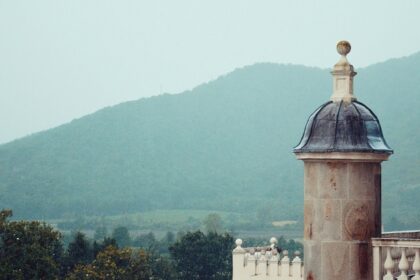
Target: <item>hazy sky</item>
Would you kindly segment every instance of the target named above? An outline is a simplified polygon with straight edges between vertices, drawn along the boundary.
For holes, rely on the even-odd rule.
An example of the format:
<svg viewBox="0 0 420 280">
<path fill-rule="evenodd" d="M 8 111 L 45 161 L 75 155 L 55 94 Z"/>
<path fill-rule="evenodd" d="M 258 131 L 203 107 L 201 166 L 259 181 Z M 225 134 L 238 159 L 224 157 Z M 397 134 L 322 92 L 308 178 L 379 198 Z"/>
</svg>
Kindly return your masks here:
<svg viewBox="0 0 420 280">
<path fill-rule="evenodd" d="M 121 0 L 49 0 L 0 0 L 0 143 L 61 124 L 95 111 L 103 107 L 164 92 L 175 93 L 190 89 L 203 82 L 211 80 L 238 67 L 259 62 L 291 63 L 330 68 L 339 58 L 335 51 L 335 43 L 343 38 L 349 40 L 353 48 L 349 58 L 356 68 L 365 66 L 391 58 L 404 56 L 420 51 L 420 0 L 408 1 L 350 1 L 326 0 L 322 1 L 242 0 L 166 0 L 139 0 L 135 1 Z"/>
</svg>

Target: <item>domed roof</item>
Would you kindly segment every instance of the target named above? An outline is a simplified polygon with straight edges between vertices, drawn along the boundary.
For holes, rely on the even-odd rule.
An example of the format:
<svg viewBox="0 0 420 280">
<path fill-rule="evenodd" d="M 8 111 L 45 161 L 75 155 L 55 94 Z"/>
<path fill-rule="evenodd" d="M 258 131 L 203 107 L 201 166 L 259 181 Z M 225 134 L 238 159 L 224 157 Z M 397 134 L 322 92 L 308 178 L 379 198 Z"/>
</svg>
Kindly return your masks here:
<svg viewBox="0 0 420 280">
<path fill-rule="evenodd" d="M 379 120 L 369 108 L 357 100 L 353 93 L 353 79 L 356 73 L 346 57 L 349 53 L 351 49 L 350 43 L 346 41 L 339 41 L 336 47 L 338 52 L 341 56 L 340 60 L 335 64 L 331 73 L 333 77 L 333 93 L 330 101 L 319 107 L 309 118 L 306 125 L 304 133 L 300 142 L 294 149 L 295 153 L 343 152 L 353 152 L 382 153 L 389 154 L 393 153 L 392 149 L 388 146 L 383 136 Z"/>
<path fill-rule="evenodd" d="M 390 154 L 393 152 L 384 139 L 379 121 L 375 114 L 366 106 L 358 101 L 347 102 L 343 101 L 337 102 L 329 101 L 321 106 L 309 117 L 300 143 L 294 149 L 294 153 L 303 153 L 307 152 L 311 153 L 320 152 L 363 152 L 386 153 Z"/>
</svg>

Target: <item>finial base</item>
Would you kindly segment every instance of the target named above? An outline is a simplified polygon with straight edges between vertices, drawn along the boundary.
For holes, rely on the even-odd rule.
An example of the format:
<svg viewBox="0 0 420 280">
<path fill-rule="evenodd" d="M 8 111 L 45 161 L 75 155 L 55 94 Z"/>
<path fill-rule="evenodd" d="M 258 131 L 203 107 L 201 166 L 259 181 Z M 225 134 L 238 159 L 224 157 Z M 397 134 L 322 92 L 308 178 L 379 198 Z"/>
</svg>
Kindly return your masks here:
<svg viewBox="0 0 420 280">
<path fill-rule="evenodd" d="M 353 66 L 348 62 L 346 55 L 350 52 L 351 48 L 350 44 L 346 41 L 340 41 L 337 45 L 337 50 L 341 57 L 339 61 L 335 64 L 332 72 L 331 73 L 333 76 L 333 93 L 330 99 L 334 102 L 339 102 L 343 101 L 349 103 L 356 100 L 356 98 L 353 94 L 353 77 L 357 74 L 354 70 Z"/>
</svg>

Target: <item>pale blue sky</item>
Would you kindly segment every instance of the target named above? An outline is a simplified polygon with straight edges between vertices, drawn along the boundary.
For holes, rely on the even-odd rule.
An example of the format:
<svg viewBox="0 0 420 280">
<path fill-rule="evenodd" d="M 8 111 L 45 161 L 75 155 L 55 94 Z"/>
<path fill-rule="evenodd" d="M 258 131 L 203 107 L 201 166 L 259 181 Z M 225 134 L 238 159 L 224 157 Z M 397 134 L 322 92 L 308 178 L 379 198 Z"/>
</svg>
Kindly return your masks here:
<svg viewBox="0 0 420 280">
<path fill-rule="evenodd" d="M 336 42 L 342 39 L 350 40 L 353 48 L 349 58 L 356 68 L 365 66 L 392 58 L 404 56 L 420 51 L 420 1 L 413 0 L 387 1 L 320 1 L 242 0 L 234 1 L 222 0 L 152 0 L 148 1 L 108 0 L 0 0 L 0 144 L 37 131 L 53 127 L 110 105 L 166 92 L 177 93 L 213 79 L 238 67 L 259 62 L 293 63 L 326 68 L 334 64 L 338 58 L 335 49 Z"/>
</svg>

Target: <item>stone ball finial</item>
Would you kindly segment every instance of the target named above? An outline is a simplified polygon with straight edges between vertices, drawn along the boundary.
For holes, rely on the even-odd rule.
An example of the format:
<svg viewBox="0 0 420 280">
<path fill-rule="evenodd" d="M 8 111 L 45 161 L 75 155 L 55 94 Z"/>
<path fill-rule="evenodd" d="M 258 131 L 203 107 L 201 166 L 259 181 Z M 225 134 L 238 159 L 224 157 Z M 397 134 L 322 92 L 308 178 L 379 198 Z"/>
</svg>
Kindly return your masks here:
<svg viewBox="0 0 420 280">
<path fill-rule="evenodd" d="M 241 246 L 243 242 L 242 239 L 236 239 L 235 243 L 239 248 Z"/>
<path fill-rule="evenodd" d="M 337 49 L 337 51 L 340 55 L 345 56 L 351 51 L 351 46 L 349 42 L 344 40 L 338 42 L 336 47 Z"/>
<path fill-rule="evenodd" d="M 274 245 L 277 244 L 278 241 L 277 240 L 275 237 L 272 237 L 270 240 L 270 244 Z"/>
</svg>

